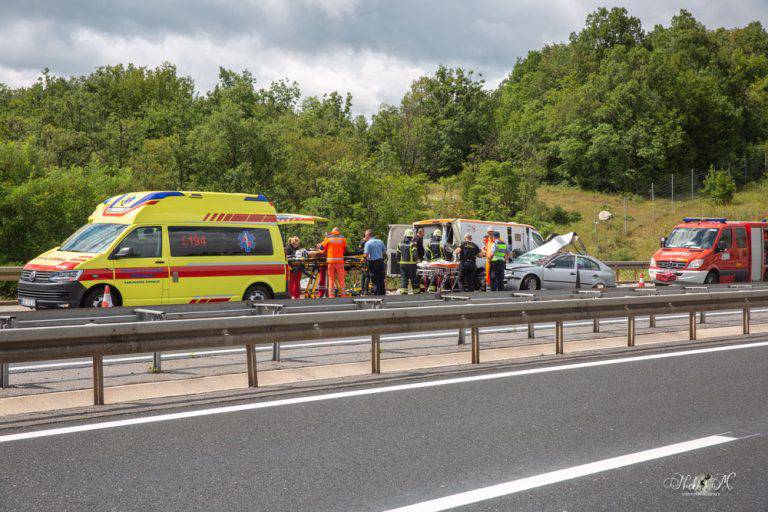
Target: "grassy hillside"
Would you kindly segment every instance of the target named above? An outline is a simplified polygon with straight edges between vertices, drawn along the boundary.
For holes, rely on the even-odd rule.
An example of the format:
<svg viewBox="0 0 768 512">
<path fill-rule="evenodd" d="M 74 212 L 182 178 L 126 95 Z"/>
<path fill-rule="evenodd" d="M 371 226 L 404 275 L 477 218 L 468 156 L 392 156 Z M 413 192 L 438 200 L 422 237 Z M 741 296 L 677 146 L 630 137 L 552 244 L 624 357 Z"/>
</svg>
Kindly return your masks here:
<svg viewBox="0 0 768 512">
<path fill-rule="evenodd" d="M 674 208 L 668 199 L 652 201 L 635 196 L 627 197 L 627 235 L 624 235 L 623 201 L 621 196 L 597 193 L 562 187 L 545 186 L 538 190 L 540 199 L 550 205 L 558 205 L 581 214 L 581 220 L 569 225 L 559 226 L 559 231 L 565 232 L 573 230 L 581 235 L 589 251 L 606 260 L 647 260 L 659 246 L 659 237 L 667 235 L 672 227 L 687 216 L 716 217 L 726 217 L 733 220 L 757 220 L 768 217 L 768 192 L 756 185 L 751 189 L 739 192 L 731 205 L 723 207 L 713 206 L 703 197 L 692 200 L 675 201 Z M 599 244 L 596 244 L 595 223 L 598 213 L 604 209 L 614 214 L 612 220 L 597 223 Z"/>
</svg>

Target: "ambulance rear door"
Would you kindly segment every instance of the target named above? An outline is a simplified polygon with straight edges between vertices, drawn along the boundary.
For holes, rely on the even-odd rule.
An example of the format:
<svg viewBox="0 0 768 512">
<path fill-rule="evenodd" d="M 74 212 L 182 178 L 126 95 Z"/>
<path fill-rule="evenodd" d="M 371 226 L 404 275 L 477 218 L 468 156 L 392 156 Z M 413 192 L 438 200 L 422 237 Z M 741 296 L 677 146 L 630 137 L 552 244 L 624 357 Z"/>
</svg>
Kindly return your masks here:
<svg viewBox="0 0 768 512">
<path fill-rule="evenodd" d="M 408 224 L 391 224 L 389 227 L 387 239 L 387 254 L 388 258 L 387 269 L 387 274 L 390 276 L 400 276 L 400 270 L 397 258 L 397 247 L 402 240 L 406 229 L 412 228 L 412 226 Z"/>
</svg>

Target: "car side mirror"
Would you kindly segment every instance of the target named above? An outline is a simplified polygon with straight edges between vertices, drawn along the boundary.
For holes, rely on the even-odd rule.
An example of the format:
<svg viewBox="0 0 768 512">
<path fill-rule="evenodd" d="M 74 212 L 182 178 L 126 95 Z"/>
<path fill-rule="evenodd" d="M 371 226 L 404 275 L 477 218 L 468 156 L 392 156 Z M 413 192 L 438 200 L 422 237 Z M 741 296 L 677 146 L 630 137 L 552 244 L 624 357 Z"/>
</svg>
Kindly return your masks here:
<svg viewBox="0 0 768 512">
<path fill-rule="evenodd" d="M 665 247 L 667 242 L 667 238 L 665 237 L 661 237 L 660 240 L 660 248 L 664 248 Z"/>
<path fill-rule="evenodd" d="M 130 257 L 134 255 L 134 252 L 132 248 L 128 246 L 124 246 L 126 247 L 122 247 L 114 254 L 113 259 L 118 259 Z"/>
<path fill-rule="evenodd" d="M 720 240 L 717 245 L 717 252 L 724 252 L 727 248 L 725 241 L 721 240 Z"/>
</svg>

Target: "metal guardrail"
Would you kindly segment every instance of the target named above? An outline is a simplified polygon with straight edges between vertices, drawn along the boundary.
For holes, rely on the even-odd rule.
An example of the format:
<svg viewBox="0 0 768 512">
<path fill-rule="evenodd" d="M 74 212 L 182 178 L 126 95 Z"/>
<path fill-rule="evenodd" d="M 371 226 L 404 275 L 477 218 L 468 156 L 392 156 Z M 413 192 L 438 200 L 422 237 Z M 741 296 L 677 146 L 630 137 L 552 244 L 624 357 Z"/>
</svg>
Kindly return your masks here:
<svg viewBox="0 0 768 512">
<path fill-rule="evenodd" d="M 648 269 L 650 265 L 649 261 L 605 261 L 604 263 L 610 267 L 615 270 L 623 269 L 630 270 L 641 270 Z"/>
<path fill-rule="evenodd" d="M 618 269 L 639 270 L 646 269 L 650 266 L 648 261 L 606 261 L 605 264 L 612 268 L 618 270 Z M 18 266 L 0 266 L 0 281 L 16 281 L 20 278 L 22 267 Z"/>
<path fill-rule="evenodd" d="M 696 339 L 696 313 L 715 310 L 743 310 L 743 333 L 749 333 L 750 307 L 768 305 L 768 288 L 763 287 L 674 294 L 645 294 L 627 297 L 602 297 L 591 293 L 575 299 L 538 301 L 500 301 L 489 303 L 445 303 L 429 306 L 288 314 L 263 314 L 243 316 L 152 321 L 136 321 L 68 326 L 17 328 L 12 320 L 6 320 L 0 333 L 0 363 L 88 357 L 93 361 L 94 405 L 104 404 L 103 359 L 105 355 L 133 354 L 221 347 L 245 346 L 249 387 L 258 386 L 255 345 L 292 341 L 371 336 L 371 373 L 380 373 L 380 337 L 384 334 L 437 331 L 448 329 L 471 330 L 471 363 L 480 363 L 479 328 L 484 327 L 555 322 L 555 354 L 564 354 L 564 320 L 627 317 L 627 347 L 635 345 L 635 318 L 639 316 L 689 312 L 690 339 Z M 280 305 L 258 304 L 265 313 Z"/>
<path fill-rule="evenodd" d="M 20 278 L 22 267 L 8 266 L 0 266 L 0 281 L 16 281 Z"/>
</svg>

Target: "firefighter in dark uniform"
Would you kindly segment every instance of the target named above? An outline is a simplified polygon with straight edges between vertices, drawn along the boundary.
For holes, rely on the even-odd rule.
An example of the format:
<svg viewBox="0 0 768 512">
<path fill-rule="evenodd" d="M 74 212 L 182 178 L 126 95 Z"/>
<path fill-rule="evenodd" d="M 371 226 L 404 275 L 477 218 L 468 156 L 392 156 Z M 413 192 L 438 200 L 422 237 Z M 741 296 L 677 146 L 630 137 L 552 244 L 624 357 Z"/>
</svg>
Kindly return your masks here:
<svg viewBox="0 0 768 512">
<path fill-rule="evenodd" d="M 480 248 L 476 244 L 472 242 L 472 237 L 470 233 L 464 236 L 464 241 L 453 251 L 459 261 L 459 278 L 463 286 L 464 292 L 470 292 L 475 291 L 477 274 L 477 268 L 476 259 L 480 252 Z"/>
<path fill-rule="evenodd" d="M 417 265 L 419 258 L 416 244 L 414 242 L 414 233 L 412 229 L 407 229 L 404 234 L 404 238 L 397 248 L 397 255 L 400 268 L 401 284 L 398 293 L 403 294 L 407 294 L 409 281 L 411 283 L 414 293 L 421 293 L 420 282 L 417 273 Z"/>
<path fill-rule="evenodd" d="M 442 231 L 438 228 L 431 234 L 430 239 L 425 249 L 425 260 L 429 262 L 445 258 L 444 257 L 444 245 L 442 242 Z M 441 283 L 436 282 L 436 278 L 433 278 L 429 285 L 428 292 L 434 292 Z"/>
<path fill-rule="evenodd" d="M 440 229 L 436 229 L 431 235 L 429 242 L 425 250 L 425 261 L 432 261 L 444 258 L 443 248 L 444 250 L 444 245 L 442 242 L 442 232 Z"/>
</svg>

